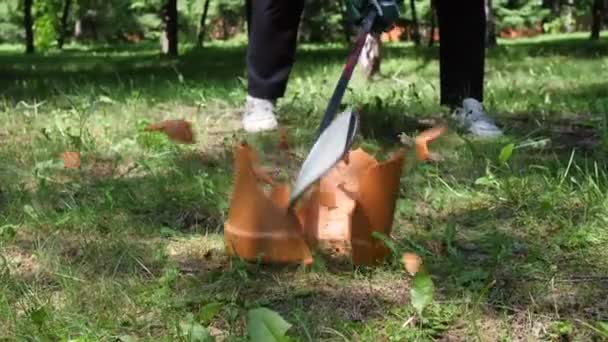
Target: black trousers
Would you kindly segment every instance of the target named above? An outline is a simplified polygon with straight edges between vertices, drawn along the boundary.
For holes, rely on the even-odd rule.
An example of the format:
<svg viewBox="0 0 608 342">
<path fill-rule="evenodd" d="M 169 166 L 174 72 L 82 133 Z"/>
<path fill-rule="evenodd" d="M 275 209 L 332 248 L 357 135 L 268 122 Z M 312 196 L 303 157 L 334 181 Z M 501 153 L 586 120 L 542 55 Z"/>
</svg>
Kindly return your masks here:
<svg viewBox="0 0 608 342">
<path fill-rule="evenodd" d="M 299 24 L 304 6 L 304 0 L 247 0 L 247 10 L 249 42 L 247 52 L 248 93 L 256 98 L 275 99 L 283 96 L 294 61 Z M 438 21 L 441 39 L 440 46 L 440 62 L 441 104 L 453 107 L 461 105 L 462 99 L 469 96 L 483 102 L 483 89 L 485 54 L 485 32 L 486 18 L 484 0 L 467 0 L 463 1 L 445 0 L 437 0 Z"/>
</svg>

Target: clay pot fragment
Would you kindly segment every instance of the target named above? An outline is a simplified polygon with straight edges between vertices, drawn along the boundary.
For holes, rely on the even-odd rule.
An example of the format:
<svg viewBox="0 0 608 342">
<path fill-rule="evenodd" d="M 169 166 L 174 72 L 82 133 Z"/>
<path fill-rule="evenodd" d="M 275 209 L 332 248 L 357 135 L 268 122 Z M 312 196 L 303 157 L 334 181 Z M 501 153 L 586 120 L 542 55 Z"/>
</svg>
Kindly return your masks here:
<svg viewBox="0 0 608 342">
<path fill-rule="evenodd" d="M 169 139 L 177 143 L 189 144 L 193 144 L 195 141 L 191 123 L 182 119 L 176 120 L 166 120 L 153 124 L 148 125 L 144 130 L 147 131 L 162 132 L 166 134 Z"/>
<path fill-rule="evenodd" d="M 307 239 L 315 241 L 321 251 L 335 256 L 350 257 L 354 265 L 374 265 L 382 262 L 388 253 L 388 249 L 378 240 L 372 236 L 374 231 L 390 236 L 405 150 L 399 150 L 387 161 L 379 162 L 361 149 L 356 149 L 348 154 L 348 163 L 341 161 L 322 178 L 320 182 L 316 215 L 309 215 L 305 223 L 305 232 L 309 235 Z"/>
<path fill-rule="evenodd" d="M 312 263 L 312 250 L 318 246 L 327 253 L 351 258 L 354 264 L 372 264 L 382 261 L 388 252 L 381 242 L 374 239 L 371 234 L 375 231 L 390 234 L 404 151 L 400 151 L 388 161 L 380 163 L 360 149 L 350 152 L 348 162 L 340 161 L 302 201 L 295 213 L 287 210 L 289 191 L 287 185 L 273 185 L 269 192 L 264 192 L 260 184 L 268 182 L 265 175 L 260 175 L 260 169 L 255 166 L 256 159 L 255 154 L 247 144 L 241 144 L 235 150 L 235 183 L 228 218 L 224 230 L 225 245 L 229 254 L 238 256 L 249 261 L 260 261 L 264 263 L 285 263 L 298 262 L 306 264 Z"/>
<path fill-rule="evenodd" d="M 80 168 L 80 163 L 81 161 L 80 156 L 80 152 L 75 151 L 77 152 L 64 152 L 62 156 L 63 156 L 64 168 L 72 169 L 76 169 Z"/>
<path fill-rule="evenodd" d="M 224 237 L 226 249 L 229 254 L 238 256 L 248 261 L 260 261 L 264 263 L 301 263 L 308 264 L 312 263 L 312 256 L 311 251 L 301 232 L 301 225 L 297 217 L 291 212 L 287 210 L 289 194 L 288 189 L 285 185 L 275 185 L 269 193 L 264 192 L 260 185 L 260 169 L 255 168 L 256 157 L 254 151 L 246 144 L 240 144 L 235 151 L 235 181 L 228 218 L 224 228 Z"/>
</svg>

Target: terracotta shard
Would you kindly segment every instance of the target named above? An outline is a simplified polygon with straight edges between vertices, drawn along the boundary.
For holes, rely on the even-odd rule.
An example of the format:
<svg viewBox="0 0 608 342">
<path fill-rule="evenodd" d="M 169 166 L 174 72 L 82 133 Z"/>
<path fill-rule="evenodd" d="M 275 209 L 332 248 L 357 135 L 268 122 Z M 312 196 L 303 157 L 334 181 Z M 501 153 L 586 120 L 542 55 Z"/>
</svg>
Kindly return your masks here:
<svg viewBox="0 0 608 342">
<path fill-rule="evenodd" d="M 391 234 L 396 201 L 398 196 L 400 180 L 404 155 L 404 150 L 399 150 L 392 158 L 385 162 L 376 164 L 362 172 L 359 177 L 359 185 L 357 205 L 353 214 L 352 225 L 352 235 L 351 242 L 353 246 L 352 260 L 355 265 L 370 265 L 382 262 L 389 252 L 383 242 L 372 237 L 372 232 L 379 232 L 387 235 Z"/>
<path fill-rule="evenodd" d="M 447 131 L 447 126 L 443 125 L 440 125 L 424 131 L 419 135 L 415 139 L 416 155 L 417 159 L 421 161 L 425 161 L 431 159 L 431 154 L 428 148 L 428 143 L 436 139 Z"/>
<path fill-rule="evenodd" d="M 162 121 L 158 123 L 149 125 L 145 129 L 145 131 L 153 131 L 164 132 L 172 141 L 180 143 L 190 144 L 194 143 L 194 136 L 191 123 L 182 119 L 176 120 L 168 120 Z"/>
<path fill-rule="evenodd" d="M 80 152 L 64 152 L 63 154 L 64 168 L 75 169 L 81 168 L 80 167 Z"/>
<path fill-rule="evenodd" d="M 402 262 L 404 266 L 405 269 L 409 274 L 414 275 L 421 270 L 423 262 L 422 261 L 421 257 L 414 253 L 409 252 L 402 254 Z"/>
<path fill-rule="evenodd" d="M 400 150 L 388 161 L 380 163 L 361 149 L 357 149 L 349 153 L 349 163 L 340 162 L 321 179 L 319 193 L 323 194 L 317 205 L 316 219 L 305 221 L 305 231 L 308 235 L 309 240 L 316 241 L 322 250 L 333 255 L 350 256 L 354 264 L 359 265 L 363 264 L 368 265 L 375 264 L 382 261 L 388 252 L 381 242 L 371 236 L 374 231 L 390 234 L 394 213 L 394 208 L 398 192 L 404 152 Z M 333 201 L 327 200 L 332 193 Z"/>
<path fill-rule="evenodd" d="M 228 218 L 225 224 L 224 235 L 226 248 L 229 254 L 236 255 L 248 261 L 260 261 L 264 263 L 301 263 L 308 264 L 312 263 L 312 255 L 310 249 L 301 233 L 302 229 L 299 219 L 291 212 L 287 212 L 288 198 L 288 189 L 283 186 L 274 187 L 270 195 L 266 194 L 259 185 L 254 166 L 257 157 L 247 144 L 241 144 L 235 150 L 235 181 Z"/>
</svg>

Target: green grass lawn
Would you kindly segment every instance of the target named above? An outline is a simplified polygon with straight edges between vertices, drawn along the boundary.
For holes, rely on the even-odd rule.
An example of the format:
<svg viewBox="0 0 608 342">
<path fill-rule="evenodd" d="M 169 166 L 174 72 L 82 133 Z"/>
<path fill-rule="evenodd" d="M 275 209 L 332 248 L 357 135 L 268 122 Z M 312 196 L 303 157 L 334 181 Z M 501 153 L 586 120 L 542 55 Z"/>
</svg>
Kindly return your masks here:
<svg viewBox="0 0 608 342">
<path fill-rule="evenodd" d="M 294 171 L 299 165 L 284 165 L 271 158 L 277 150 L 277 134 L 249 136 L 238 130 L 240 112 L 245 95 L 244 44 L 214 43 L 202 50 L 185 47 L 178 61 L 158 58 L 156 46 L 71 48 L 66 51 L 26 57 L 12 46 L 0 47 L 0 275 L 0 341 L 87 341 L 178 340 L 181 323 L 195 320 L 220 340 L 246 340 L 247 310 L 263 306 L 276 311 L 293 325 L 288 334 L 301 341 L 471 341 L 608 340 L 608 77 L 608 39 L 590 43 L 583 34 L 504 42 L 488 52 L 486 106 L 507 133 L 505 137 L 493 142 L 475 141 L 455 128 L 432 146 L 443 160 L 404 168 L 392 236 L 400 248 L 420 254 L 435 283 L 434 301 L 420 318 L 410 303 L 410 278 L 396 261 L 377 268 L 336 267 L 326 260 L 307 270 L 295 266 L 271 267 L 248 264 L 224 256 L 222 232 L 232 186 L 232 147 L 241 140 L 248 140 L 276 170 Z M 343 103 L 363 108 L 363 130 L 355 144 L 381 156 L 400 146 L 399 133 L 415 134 L 415 119 L 444 116 L 448 111 L 438 106 L 438 50 L 397 44 L 386 47 L 380 78 L 369 84 L 357 74 Z M 288 91 L 279 103 L 280 121 L 286 126 L 296 154 L 305 155 L 347 54 L 341 45 L 301 46 Z M 174 145 L 163 136 L 142 131 L 147 123 L 170 118 L 184 118 L 193 122 L 198 140 L 194 146 Z M 64 170 L 60 153 L 80 148 L 83 157 L 81 170 Z M 510 158 L 500 152 L 511 143 L 515 147 Z"/>
</svg>

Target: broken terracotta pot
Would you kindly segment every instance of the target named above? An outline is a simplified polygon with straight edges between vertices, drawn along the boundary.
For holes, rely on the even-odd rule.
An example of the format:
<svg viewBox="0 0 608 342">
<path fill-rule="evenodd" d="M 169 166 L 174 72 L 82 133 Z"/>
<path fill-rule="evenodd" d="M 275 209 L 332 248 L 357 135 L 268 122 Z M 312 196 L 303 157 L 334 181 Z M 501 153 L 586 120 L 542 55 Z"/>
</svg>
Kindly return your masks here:
<svg viewBox="0 0 608 342">
<path fill-rule="evenodd" d="M 260 186 L 260 181 L 272 184 L 272 180 L 255 167 L 256 156 L 253 150 L 246 144 L 240 144 L 235 151 L 235 181 L 228 218 L 224 228 L 224 239 L 227 252 L 232 255 L 236 255 L 248 261 L 260 261 L 264 263 L 301 263 L 308 264 L 312 263 L 312 256 L 311 251 L 302 233 L 301 223 L 294 213 L 287 210 L 289 197 L 288 188 L 284 185 L 272 185 L 271 193 L 266 193 Z"/>
<path fill-rule="evenodd" d="M 375 231 L 390 236 L 393 221 L 395 204 L 397 199 L 404 154 L 404 150 L 399 150 L 385 162 L 379 162 L 361 149 L 349 152 L 347 161 L 341 161 L 321 179 L 317 196 L 312 196 L 312 202 L 316 199 L 318 203 L 308 206 L 316 208 L 316 213 L 309 212 L 304 223 L 308 240 L 315 241 L 319 249 L 330 255 L 350 257 L 354 265 L 371 265 L 381 263 L 389 252 L 381 241 L 372 236 Z"/>
<path fill-rule="evenodd" d="M 295 213 L 287 210 L 289 191 L 287 185 L 274 185 L 268 176 L 262 174 L 255 165 L 256 159 L 255 154 L 248 145 L 242 144 L 235 150 L 235 182 L 228 219 L 225 225 L 224 234 L 226 248 L 229 254 L 236 255 L 248 261 L 260 261 L 266 263 L 282 263 L 299 262 L 307 264 L 312 262 L 312 250 L 318 248 L 327 254 L 349 258 L 357 265 L 371 265 L 382 261 L 388 252 L 382 242 L 371 236 L 375 231 L 390 235 L 395 205 L 398 193 L 404 150 L 399 150 L 389 161 L 379 162 L 360 149 L 349 152 L 348 158 L 340 162 L 321 179 L 319 185 L 313 188 L 308 195 L 302 198 Z M 268 192 L 263 191 L 259 182 L 272 183 L 272 189 Z"/>
</svg>

